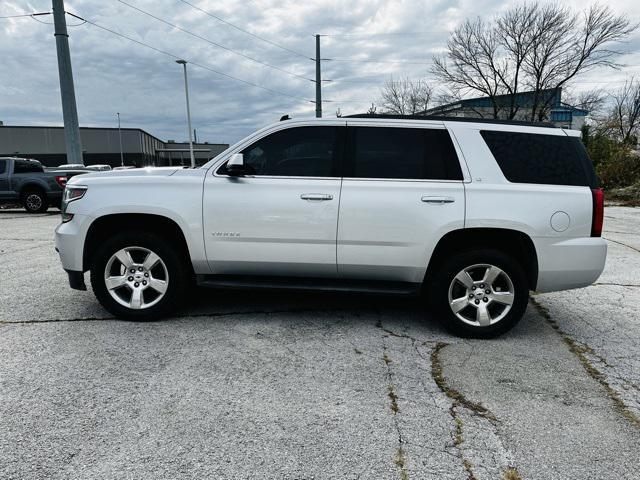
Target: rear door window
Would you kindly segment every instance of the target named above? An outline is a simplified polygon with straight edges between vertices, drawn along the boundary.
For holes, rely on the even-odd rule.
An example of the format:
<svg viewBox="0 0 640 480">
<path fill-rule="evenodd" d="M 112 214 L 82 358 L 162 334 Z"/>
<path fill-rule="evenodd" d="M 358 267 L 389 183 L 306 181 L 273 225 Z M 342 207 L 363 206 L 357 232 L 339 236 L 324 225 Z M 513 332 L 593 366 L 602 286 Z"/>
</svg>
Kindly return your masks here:
<svg viewBox="0 0 640 480">
<path fill-rule="evenodd" d="M 597 182 L 592 164 L 583 145 L 579 138 L 562 135 L 549 135 L 485 130 L 480 132 L 507 180 L 517 183 L 587 186 L 596 187 Z"/>
<path fill-rule="evenodd" d="M 7 161 L 5 160 L 0 160 L 0 175 L 1 175 L 6 173 L 6 167 Z"/>
<path fill-rule="evenodd" d="M 456 152 L 447 130 L 441 129 L 400 128 L 388 127 L 349 127 L 349 152 L 347 156 L 349 163 L 345 177 L 361 178 L 441 180 L 462 180 L 462 173 Z"/>
</svg>

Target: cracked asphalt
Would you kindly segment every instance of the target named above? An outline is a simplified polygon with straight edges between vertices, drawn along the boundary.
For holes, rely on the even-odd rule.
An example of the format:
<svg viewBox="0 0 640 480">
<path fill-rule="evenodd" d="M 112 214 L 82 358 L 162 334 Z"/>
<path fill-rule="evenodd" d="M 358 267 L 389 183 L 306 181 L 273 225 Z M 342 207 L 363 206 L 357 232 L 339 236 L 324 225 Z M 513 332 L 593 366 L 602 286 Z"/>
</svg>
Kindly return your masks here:
<svg viewBox="0 0 640 480">
<path fill-rule="evenodd" d="M 605 272 L 596 285 L 583 289 L 534 296 L 524 319 L 513 331 L 493 341 L 464 340 L 449 336 L 416 300 L 356 295 L 202 291 L 174 318 L 145 324 L 119 321 L 100 308 L 91 293 L 70 290 L 53 248 L 52 233 L 59 215 L 27 215 L 18 211 L 0 211 L 0 479 L 112 478 L 435 479 L 635 479 L 640 477 L 640 359 L 638 343 L 640 335 L 640 209 L 607 207 L 604 234 L 610 248 Z"/>
</svg>

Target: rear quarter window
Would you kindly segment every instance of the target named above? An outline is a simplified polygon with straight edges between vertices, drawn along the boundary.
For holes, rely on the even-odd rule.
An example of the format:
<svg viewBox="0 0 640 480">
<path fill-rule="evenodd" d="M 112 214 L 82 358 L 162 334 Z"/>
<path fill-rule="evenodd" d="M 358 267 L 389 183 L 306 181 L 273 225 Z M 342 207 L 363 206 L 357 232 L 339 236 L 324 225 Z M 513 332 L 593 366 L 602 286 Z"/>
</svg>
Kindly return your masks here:
<svg viewBox="0 0 640 480">
<path fill-rule="evenodd" d="M 14 174 L 29 173 L 33 173 L 44 172 L 43 168 L 41 164 L 35 162 L 21 161 L 16 161 L 14 165 Z"/>
<path fill-rule="evenodd" d="M 587 186 L 594 188 L 598 185 L 592 164 L 580 139 L 563 135 L 552 135 L 484 130 L 480 133 L 494 157 L 507 180 L 516 183 Z"/>
</svg>

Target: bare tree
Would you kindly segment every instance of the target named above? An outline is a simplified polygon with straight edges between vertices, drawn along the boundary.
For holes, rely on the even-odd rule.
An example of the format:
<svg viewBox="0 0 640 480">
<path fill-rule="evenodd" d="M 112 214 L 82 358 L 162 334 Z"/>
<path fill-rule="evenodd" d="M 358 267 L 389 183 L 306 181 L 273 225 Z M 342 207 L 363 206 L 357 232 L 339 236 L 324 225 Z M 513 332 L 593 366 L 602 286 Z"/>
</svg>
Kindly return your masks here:
<svg viewBox="0 0 640 480">
<path fill-rule="evenodd" d="M 625 39 L 637 27 L 624 17 L 615 15 L 608 6 L 594 5 L 581 16 L 558 4 L 545 4 L 534 2 L 513 7 L 489 22 L 480 19 L 466 21 L 453 32 L 447 44 L 447 50 L 444 55 L 434 58 L 433 73 L 441 80 L 464 93 L 479 93 L 491 99 L 493 117 L 515 118 L 519 108 L 516 95 L 524 89 L 533 90 L 533 96 L 530 107 L 530 120 L 543 120 L 561 88 L 568 84 L 577 76 L 597 66 L 618 67 L 614 60 L 618 52 L 610 46 Z"/>
<path fill-rule="evenodd" d="M 571 92 L 564 92 L 563 96 L 564 100 L 563 103 L 579 109 L 587 110 L 591 116 L 599 116 L 600 112 L 602 111 L 606 101 L 607 95 L 603 89 L 598 88 L 596 89 L 586 90 L 575 93 Z"/>
<path fill-rule="evenodd" d="M 498 41 L 494 29 L 480 19 L 473 21 L 467 20 L 453 32 L 447 44 L 447 55 L 434 58 L 433 74 L 454 89 L 478 92 L 488 97 L 492 101 L 494 119 L 498 117 L 500 110 L 496 97 L 504 92 L 499 78 L 507 73 L 499 68 L 503 66 L 497 62 L 498 56 Z"/>
<path fill-rule="evenodd" d="M 386 113 L 402 115 L 416 115 L 428 109 L 433 96 L 433 88 L 426 81 L 422 80 L 412 81 L 408 78 L 404 78 L 396 82 L 392 78 L 386 82 L 381 91 L 381 105 L 384 112 Z"/>
<path fill-rule="evenodd" d="M 610 124 L 613 130 L 614 135 L 624 144 L 628 146 L 635 147 L 640 133 L 640 82 L 633 77 L 624 83 L 626 84 L 612 95 L 613 99 L 613 107 L 610 118 Z"/>
<path fill-rule="evenodd" d="M 535 26 L 535 41 L 531 54 L 527 56 L 525 64 L 529 84 L 538 95 L 542 90 L 562 88 L 578 75 L 599 66 L 618 68 L 614 60 L 619 53 L 611 45 L 624 39 L 638 26 L 624 17 L 615 15 L 609 7 L 595 4 L 581 15 L 573 14 L 567 9 L 558 5 L 551 4 L 543 7 L 538 7 Z M 536 98 L 531 114 L 531 120 L 542 120 L 546 116 L 552 99 Z"/>
</svg>

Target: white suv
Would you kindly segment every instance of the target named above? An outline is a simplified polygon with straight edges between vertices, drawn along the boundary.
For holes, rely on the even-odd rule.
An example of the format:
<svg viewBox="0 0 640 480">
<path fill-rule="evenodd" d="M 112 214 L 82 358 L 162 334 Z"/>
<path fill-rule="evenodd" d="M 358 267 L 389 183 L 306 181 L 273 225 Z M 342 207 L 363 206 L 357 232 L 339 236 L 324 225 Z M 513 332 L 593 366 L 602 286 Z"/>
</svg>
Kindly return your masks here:
<svg viewBox="0 0 640 480">
<path fill-rule="evenodd" d="M 93 291 L 104 307 L 119 317 L 144 320 L 158 318 L 174 310 L 194 281 L 203 286 L 347 290 L 373 293 L 424 294 L 447 327 L 462 336 L 491 337 L 510 329 L 522 316 L 527 306 L 529 290 L 546 291 L 584 287 L 595 281 L 603 271 L 607 246 L 601 235 L 603 212 L 603 192 L 597 188 L 593 168 L 576 131 L 522 124 L 458 119 L 364 116 L 320 120 L 285 120 L 256 132 L 198 169 L 158 168 L 87 174 L 70 179 L 65 192 L 62 223 L 56 229 L 56 246 L 72 288 L 85 289 L 83 273 L 89 269 Z"/>
</svg>

